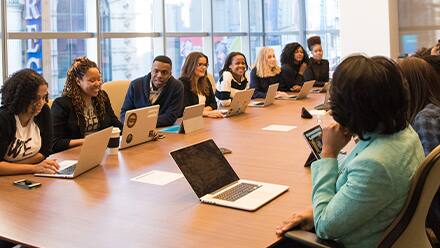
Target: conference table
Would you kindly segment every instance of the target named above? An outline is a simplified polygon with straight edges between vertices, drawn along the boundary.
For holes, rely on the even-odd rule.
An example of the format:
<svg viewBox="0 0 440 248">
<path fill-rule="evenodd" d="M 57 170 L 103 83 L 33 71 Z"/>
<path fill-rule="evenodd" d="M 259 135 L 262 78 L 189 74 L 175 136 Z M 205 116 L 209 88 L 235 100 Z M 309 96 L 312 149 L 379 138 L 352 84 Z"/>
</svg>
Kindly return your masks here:
<svg viewBox="0 0 440 248">
<path fill-rule="evenodd" d="M 188 134 L 165 134 L 165 138 L 121 150 L 116 155 L 106 154 L 101 165 L 74 179 L 59 179 L 36 177 L 30 175 L 0 176 L 0 238 L 29 246 L 42 247 L 267 247 L 278 240 L 274 229 L 292 213 L 301 211 L 311 205 L 311 182 L 310 169 L 303 166 L 311 152 L 301 133 L 317 124 L 317 118 L 303 120 L 300 116 L 302 106 L 310 109 L 323 102 L 324 94 L 312 94 L 306 99 L 296 101 L 278 100 L 273 105 L 262 108 L 247 108 L 246 113 L 231 118 L 217 119 L 204 118 L 204 129 Z M 170 151 L 211 138 L 220 146 L 230 149 L 232 153 L 225 156 L 240 178 L 278 184 L 289 185 L 289 190 L 254 212 L 240 210 L 201 203 L 185 179 L 181 178 L 163 186 L 136 182 L 129 179 L 153 170 L 181 173 L 169 154 Z M 26 190 L 13 186 L 11 182 L 24 178 L 43 183 L 38 189 Z M 60 160 L 78 158 L 80 147 L 52 155 Z M 261 129 L 272 124 L 296 126 L 293 130 L 286 132 L 265 131 Z M 324 124 L 332 118 L 326 116 Z"/>
</svg>

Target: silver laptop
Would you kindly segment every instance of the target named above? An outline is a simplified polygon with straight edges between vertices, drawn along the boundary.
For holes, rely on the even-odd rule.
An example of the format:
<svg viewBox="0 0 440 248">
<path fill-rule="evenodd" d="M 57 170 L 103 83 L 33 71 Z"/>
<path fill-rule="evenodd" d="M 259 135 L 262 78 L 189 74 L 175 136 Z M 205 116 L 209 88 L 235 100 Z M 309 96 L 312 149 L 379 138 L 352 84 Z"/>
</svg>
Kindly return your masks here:
<svg viewBox="0 0 440 248">
<path fill-rule="evenodd" d="M 64 160 L 59 163 L 60 167 L 58 173 L 54 174 L 49 174 L 37 173 L 33 175 L 38 176 L 61 178 L 74 178 L 95 167 L 99 165 L 103 158 L 111 135 L 113 127 L 109 127 L 102 130 L 91 134 L 85 137 L 83 144 L 80 151 L 79 160 Z"/>
<path fill-rule="evenodd" d="M 198 105 L 193 105 L 185 107 L 183 114 L 183 116 L 181 119 L 177 121 L 177 124 L 167 127 L 161 129 L 160 132 L 175 133 L 184 133 L 186 134 L 191 133 L 198 130 L 203 129 L 203 111 L 205 107 L 205 104 L 196 104 Z"/>
<path fill-rule="evenodd" d="M 250 101 L 252 102 L 248 105 L 251 107 L 264 107 L 273 104 L 274 101 L 277 94 L 278 86 L 279 88 L 279 83 L 275 83 L 277 84 L 273 84 L 269 85 L 265 100 L 263 101 Z"/>
<path fill-rule="evenodd" d="M 152 140 L 155 136 L 154 130 L 156 128 L 159 110 L 159 105 L 152 106 L 130 110 L 126 112 L 123 131 L 120 140 L 120 144 L 119 149 L 123 149 L 142 143 Z"/>
<path fill-rule="evenodd" d="M 329 91 L 327 91 L 325 96 L 324 101 L 323 103 L 318 105 L 314 107 L 314 109 L 319 110 L 323 110 L 327 111 L 330 110 L 330 105 L 329 100 L 330 96 Z"/>
<path fill-rule="evenodd" d="M 266 183 L 240 179 L 212 139 L 211 139 L 171 152 L 170 154 L 202 203 L 206 203 L 251 211 L 254 211 L 284 192 L 288 190 L 288 186 Z"/>
<path fill-rule="evenodd" d="M 226 109 L 222 109 L 220 110 L 224 117 L 228 117 L 241 114 L 242 113 L 244 113 L 247 107 L 250 102 L 255 89 L 252 89 L 254 88 L 243 91 L 236 92 L 231 102 L 230 106 Z"/>
<path fill-rule="evenodd" d="M 310 81 L 304 82 L 303 86 L 301 88 L 300 92 L 296 95 L 283 96 L 276 99 L 285 100 L 298 100 L 302 99 L 307 98 L 308 95 L 313 87 L 314 84 L 316 80 L 312 80 Z"/>
</svg>

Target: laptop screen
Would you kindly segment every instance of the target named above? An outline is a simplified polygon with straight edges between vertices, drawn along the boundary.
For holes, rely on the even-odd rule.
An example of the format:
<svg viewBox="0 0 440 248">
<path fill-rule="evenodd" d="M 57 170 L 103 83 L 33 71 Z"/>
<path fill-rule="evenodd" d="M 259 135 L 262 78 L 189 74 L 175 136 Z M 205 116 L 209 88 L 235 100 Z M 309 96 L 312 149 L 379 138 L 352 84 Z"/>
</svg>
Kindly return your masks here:
<svg viewBox="0 0 440 248">
<path fill-rule="evenodd" d="M 240 179 L 239 178 L 212 139 L 177 150 L 170 153 L 174 160 L 197 195 L 200 198 Z"/>
</svg>

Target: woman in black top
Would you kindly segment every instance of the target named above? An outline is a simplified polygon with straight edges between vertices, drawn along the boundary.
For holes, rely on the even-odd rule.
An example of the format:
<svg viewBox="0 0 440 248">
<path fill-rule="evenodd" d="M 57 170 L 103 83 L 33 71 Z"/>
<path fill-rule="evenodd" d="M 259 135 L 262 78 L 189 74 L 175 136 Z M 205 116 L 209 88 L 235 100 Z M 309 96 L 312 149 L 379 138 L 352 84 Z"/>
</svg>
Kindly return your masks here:
<svg viewBox="0 0 440 248">
<path fill-rule="evenodd" d="M 250 75 L 250 88 L 255 88 L 255 90 L 252 98 L 265 98 L 270 84 L 280 83 L 280 75 L 281 69 L 277 62 L 273 48 L 267 47 L 262 47 L 259 52 L 256 60 L 255 67 L 251 70 Z M 282 93 L 279 91 L 278 95 Z"/>
<path fill-rule="evenodd" d="M 54 145 L 53 150 L 56 152 L 62 151 L 71 147 L 82 145 L 85 136 L 96 131 L 112 126 L 122 129 L 122 125 L 114 113 L 109 99 L 105 91 L 101 90 L 101 73 L 95 62 L 91 61 L 86 57 L 80 57 L 75 59 L 67 73 L 67 77 L 62 96 L 56 99 L 53 103 L 51 109 L 53 118 L 54 138 Z"/>
<path fill-rule="evenodd" d="M 178 79 L 184 84 L 184 107 L 194 105 L 201 103 L 205 103 L 205 107 L 203 113 L 203 117 L 220 118 L 224 116 L 217 110 L 217 105 L 213 91 L 212 83 L 209 80 L 207 76 L 208 60 L 207 56 L 200 52 L 191 52 L 186 58 L 184 64 L 182 68 L 181 77 Z"/>
<path fill-rule="evenodd" d="M 48 94 L 48 84 L 42 76 L 30 69 L 24 69 L 15 73 L 5 81 L 1 89 L 2 100 L 0 110 L 0 175 L 20 174 L 29 173 L 54 173 L 60 168 L 56 161 L 45 158 L 50 155 L 52 144 L 52 127 L 50 110 L 47 104 Z"/>
<path fill-rule="evenodd" d="M 323 52 L 321 44 L 321 40 L 319 36 L 311 36 L 307 41 L 309 50 L 311 51 L 312 57 L 310 60 L 310 64 L 304 74 L 304 81 L 316 80 L 314 87 L 322 87 L 325 83 L 329 81 L 329 61 L 323 58 Z"/>
<path fill-rule="evenodd" d="M 282 64 L 281 72 L 280 91 L 299 91 L 304 83 L 304 73 L 307 68 L 308 64 L 308 58 L 304 51 L 303 47 L 297 42 L 293 42 L 286 45 L 283 50 L 281 56 L 281 66 Z"/>
</svg>

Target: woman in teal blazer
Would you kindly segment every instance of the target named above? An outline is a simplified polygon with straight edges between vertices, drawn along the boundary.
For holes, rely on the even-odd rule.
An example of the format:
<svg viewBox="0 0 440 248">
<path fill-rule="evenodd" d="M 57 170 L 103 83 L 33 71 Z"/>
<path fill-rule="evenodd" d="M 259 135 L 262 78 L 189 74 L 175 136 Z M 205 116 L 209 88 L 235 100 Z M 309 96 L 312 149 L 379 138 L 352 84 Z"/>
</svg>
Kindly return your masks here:
<svg viewBox="0 0 440 248">
<path fill-rule="evenodd" d="M 385 230 L 399 213 L 406 199 L 412 176 L 424 157 L 423 149 L 416 133 L 408 123 L 408 93 L 399 70 L 393 62 L 383 57 L 368 58 L 359 54 L 345 59 L 336 69 L 330 94 L 332 116 L 336 122 L 323 129 L 321 159 L 312 163 L 312 199 L 313 207 L 299 214 L 294 214 L 276 229 L 278 236 L 297 226 L 307 230 L 315 229 L 317 236 L 324 239 L 330 239 L 340 242 L 346 247 L 376 247 Z M 338 163 L 337 156 L 341 150 L 351 139 L 356 134 L 360 140 L 343 162 Z"/>
</svg>

